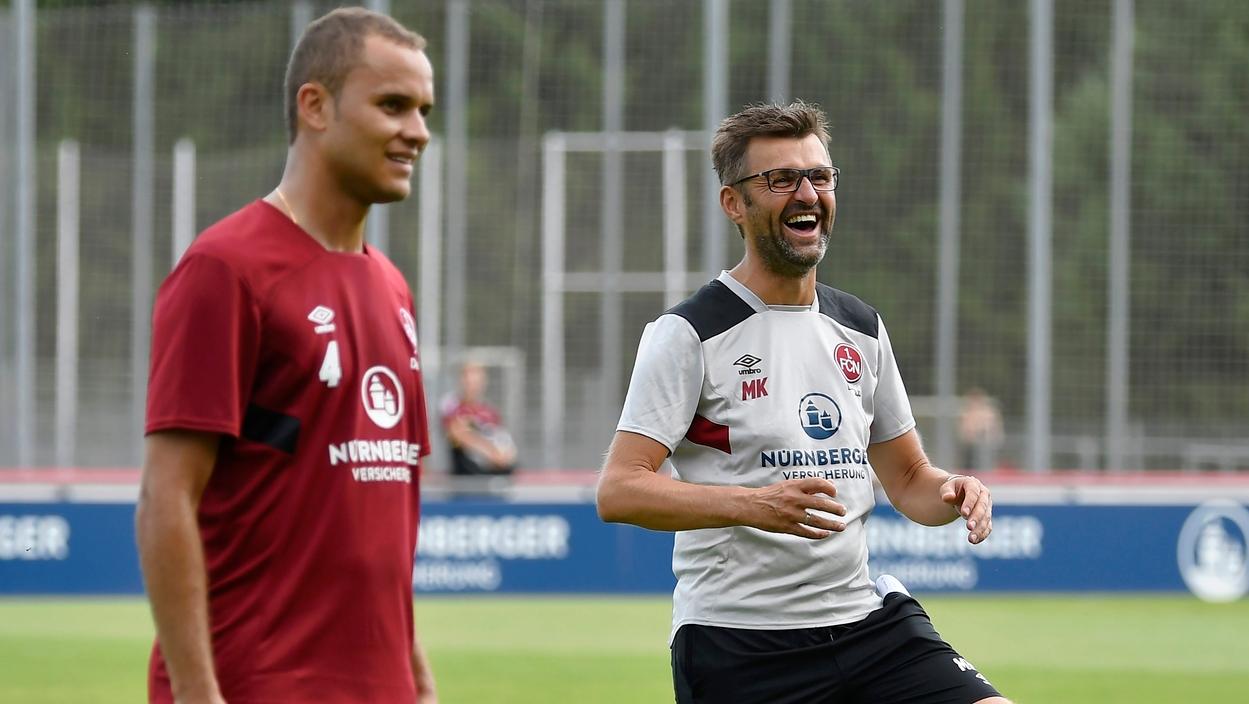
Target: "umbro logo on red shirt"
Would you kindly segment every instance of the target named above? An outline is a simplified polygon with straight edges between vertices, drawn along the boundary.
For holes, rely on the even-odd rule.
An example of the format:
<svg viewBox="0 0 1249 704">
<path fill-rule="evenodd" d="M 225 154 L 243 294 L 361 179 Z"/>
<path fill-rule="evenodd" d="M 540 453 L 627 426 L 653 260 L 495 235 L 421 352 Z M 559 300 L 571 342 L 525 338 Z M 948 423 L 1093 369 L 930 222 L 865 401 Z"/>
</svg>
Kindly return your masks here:
<svg viewBox="0 0 1249 704">
<path fill-rule="evenodd" d="M 327 307 L 318 305 L 311 311 L 307 317 L 308 320 L 316 324 L 314 331 L 318 335 L 336 331 L 333 322 L 335 315 L 334 311 Z"/>
</svg>

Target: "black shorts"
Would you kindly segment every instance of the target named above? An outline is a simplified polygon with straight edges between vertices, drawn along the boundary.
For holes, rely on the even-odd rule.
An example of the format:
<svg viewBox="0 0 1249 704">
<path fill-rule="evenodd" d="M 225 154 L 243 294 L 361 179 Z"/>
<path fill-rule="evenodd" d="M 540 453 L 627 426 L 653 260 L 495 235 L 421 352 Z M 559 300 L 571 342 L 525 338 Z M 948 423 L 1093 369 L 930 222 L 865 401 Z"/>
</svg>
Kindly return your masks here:
<svg viewBox="0 0 1249 704">
<path fill-rule="evenodd" d="M 779 630 L 753 630 L 684 624 L 677 632 L 672 647 L 672 664 L 676 702 L 686 704 L 970 704 L 986 697 L 1001 696 L 987 680 L 939 636 L 919 602 L 904 594 L 892 593 L 885 598 L 884 606 L 857 623 L 841 626 Z"/>
</svg>

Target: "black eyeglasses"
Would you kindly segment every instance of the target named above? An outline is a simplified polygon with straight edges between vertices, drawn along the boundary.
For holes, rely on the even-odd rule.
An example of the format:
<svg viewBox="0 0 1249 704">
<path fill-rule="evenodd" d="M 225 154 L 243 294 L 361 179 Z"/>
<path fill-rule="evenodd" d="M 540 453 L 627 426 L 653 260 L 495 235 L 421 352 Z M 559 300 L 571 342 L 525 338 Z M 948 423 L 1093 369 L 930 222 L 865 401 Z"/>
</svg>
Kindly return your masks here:
<svg viewBox="0 0 1249 704">
<path fill-rule="evenodd" d="M 803 178 L 808 179 L 815 191 L 828 192 L 835 191 L 838 183 L 839 168 L 831 166 L 821 166 L 808 169 L 781 168 L 773 169 L 746 176 L 728 185 L 734 186 L 750 179 L 761 177 L 765 178 L 769 190 L 775 193 L 789 193 L 796 192 L 800 187 Z"/>
</svg>

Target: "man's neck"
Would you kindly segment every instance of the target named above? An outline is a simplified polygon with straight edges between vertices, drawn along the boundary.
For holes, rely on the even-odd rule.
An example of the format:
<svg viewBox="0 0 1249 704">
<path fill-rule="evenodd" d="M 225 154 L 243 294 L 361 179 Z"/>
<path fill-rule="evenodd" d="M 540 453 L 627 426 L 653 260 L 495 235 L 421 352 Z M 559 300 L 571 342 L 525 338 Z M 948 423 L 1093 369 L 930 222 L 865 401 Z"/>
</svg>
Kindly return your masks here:
<svg viewBox="0 0 1249 704">
<path fill-rule="evenodd" d="M 276 190 L 265 199 L 283 212 L 311 237 L 328 250 L 338 252 L 363 252 L 364 224 L 370 208 L 343 191 L 330 176 L 328 170 L 306 162 L 293 148 L 289 154 L 282 179 Z"/>
<path fill-rule="evenodd" d="M 816 271 L 814 267 L 800 277 L 783 276 L 768 269 L 757 260 L 747 255 L 729 273 L 734 279 L 748 288 L 766 305 L 787 305 L 808 306 L 812 304 L 815 298 Z"/>
</svg>

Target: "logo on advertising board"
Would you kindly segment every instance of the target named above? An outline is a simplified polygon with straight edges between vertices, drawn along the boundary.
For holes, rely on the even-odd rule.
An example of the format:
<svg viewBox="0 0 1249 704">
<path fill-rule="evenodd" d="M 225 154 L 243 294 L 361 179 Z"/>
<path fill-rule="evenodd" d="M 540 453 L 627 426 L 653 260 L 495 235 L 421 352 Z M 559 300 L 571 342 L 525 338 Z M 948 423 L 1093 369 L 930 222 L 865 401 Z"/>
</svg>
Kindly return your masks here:
<svg viewBox="0 0 1249 704">
<path fill-rule="evenodd" d="M 1177 542 L 1177 561 L 1182 578 L 1194 595 L 1206 601 L 1215 602 L 1232 602 L 1249 593 L 1249 510 L 1234 501 L 1223 499 L 1216 499 L 1201 504 L 1185 520 Z"/>
<path fill-rule="evenodd" d="M 12 515 L 0 514 L 0 561 L 13 560 L 31 561 L 38 560 L 67 560 L 70 555 L 70 539 L 71 531 L 69 522 L 62 515 Z"/>
<path fill-rule="evenodd" d="M 850 344 L 842 343 L 837 345 L 834 351 L 835 362 L 848 383 L 856 383 L 861 379 L 863 366 L 862 356 L 857 348 Z"/>
<path fill-rule="evenodd" d="M 933 528 L 915 523 L 891 509 L 873 514 L 868 532 L 869 573 L 874 578 L 882 574 L 893 575 L 910 589 L 931 590 L 968 590 L 982 588 L 982 570 L 993 579 L 993 575 L 1035 573 L 1063 550 L 1052 550 L 1049 560 L 1045 559 L 1046 528 L 1041 516 L 1029 514 L 1010 514 L 994 516 L 992 538 L 974 546 L 967 541 L 967 532 L 960 521 Z M 1016 566 L 1003 571 L 997 568 L 1003 560 L 1016 561 Z"/>
<path fill-rule="evenodd" d="M 467 514 L 463 515 L 428 515 L 421 518 L 419 531 L 418 554 L 413 577 L 413 587 L 419 591 L 498 591 L 503 586 L 506 566 L 521 571 L 525 570 L 523 563 L 561 561 L 570 558 L 572 526 L 565 516 L 554 514 L 515 514 L 497 515 Z"/>
</svg>

